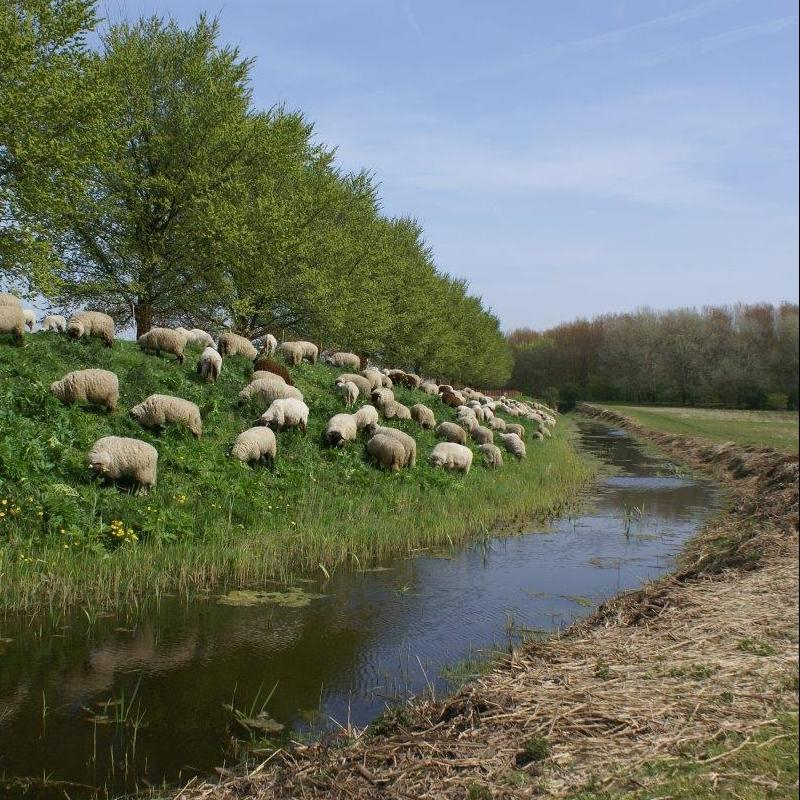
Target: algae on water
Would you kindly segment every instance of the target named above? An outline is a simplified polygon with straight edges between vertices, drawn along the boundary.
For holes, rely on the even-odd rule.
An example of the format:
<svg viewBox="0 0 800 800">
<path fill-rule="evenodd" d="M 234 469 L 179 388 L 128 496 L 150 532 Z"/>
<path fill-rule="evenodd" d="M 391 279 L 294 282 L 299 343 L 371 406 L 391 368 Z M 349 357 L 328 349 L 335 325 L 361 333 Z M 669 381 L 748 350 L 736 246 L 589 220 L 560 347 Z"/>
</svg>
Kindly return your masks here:
<svg viewBox="0 0 800 800">
<path fill-rule="evenodd" d="M 308 606 L 312 600 L 324 598 L 326 595 L 307 592 L 298 587 L 289 587 L 283 591 L 265 591 L 241 589 L 232 591 L 220 597 L 217 603 L 233 606 L 250 606 L 262 604 L 273 604 L 288 608 L 300 608 Z"/>
</svg>

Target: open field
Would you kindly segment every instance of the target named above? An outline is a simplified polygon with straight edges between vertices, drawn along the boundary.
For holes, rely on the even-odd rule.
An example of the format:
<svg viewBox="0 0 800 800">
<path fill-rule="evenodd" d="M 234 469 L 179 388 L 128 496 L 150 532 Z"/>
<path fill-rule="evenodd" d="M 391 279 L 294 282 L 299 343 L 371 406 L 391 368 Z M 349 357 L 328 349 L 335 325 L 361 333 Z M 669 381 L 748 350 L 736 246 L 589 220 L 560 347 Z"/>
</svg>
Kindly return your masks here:
<svg viewBox="0 0 800 800">
<path fill-rule="evenodd" d="M 327 450 L 320 444 L 323 427 L 331 415 L 345 409 L 331 386 L 338 369 L 304 364 L 290 370 L 312 411 L 307 436 L 295 430 L 278 433 L 278 455 L 274 469 L 245 467 L 226 454 L 237 433 L 253 424 L 261 408 L 238 406 L 237 395 L 250 374 L 251 364 L 235 357 L 225 361 L 220 381 L 212 386 L 197 380 L 192 353 L 181 367 L 170 359 L 144 354 L 132 343 L 118 342 L 108 350 L 95 341 L 74 342 L 56 334 L 34 334 L 23 349 L 3 345 L 0 372 L 0 567 L 3 583 L 0 606 L 16 608 L 81 602 L 103 606 L 144 594 L 205 589 L 219 583 L 250 584 L 307 570 L 331 570 L 342 563 L 365 566 L 374 559 L 487 534 L 498 524 L 554 514 L 568 504 L 593 471 L 573 450 L 566 425 L 559 425 L 553 439 L 529 442 L 529 458 L 519 463 L 509 456 L 502 471 L 490 471 L 478 459 L 466 479 L 430 467 L 426 460 L 436 437 L 411 422 L 397 424 L 415 436 L 419 447 L 416 468 L 388 475 L 365 463 L 363 440 L 343 450 Z M 145 499 L 98 483 L 87 470 L 84 456 L 95 439 L 110 434 L 138 437 L 154 444 L 160 452 L 157 487 Z M 91 366 L 112 369 L 120 379 L 121 405 L 113 415 L 85 407 L 64 407 L 49 393 L 49 383 L 70 370 Z M 174 394 L 196 402 L 202 411 L 205 435 L 199 440 L 174 426 L 160 435 L 142 430 L 127 413 L 130 407 L 154 392 Z M 395 393 L 402 402 L 429 404 L 439 420 L 454 416 L 438 399 L 399 387 Z"/>
<path fill-rule="evenodd" d="M 654 431 L 700 437 L 718 441 L 733 441 L 738 444 L 770 447 L 789 452 L 798 452 L 798 412 L 788 412 L 710 409 L 675 407 L 653 407 L 603 403 L 592 403 L 592 405 L 612 410 L 629 418 L 635 422 Z"/>
</svg>

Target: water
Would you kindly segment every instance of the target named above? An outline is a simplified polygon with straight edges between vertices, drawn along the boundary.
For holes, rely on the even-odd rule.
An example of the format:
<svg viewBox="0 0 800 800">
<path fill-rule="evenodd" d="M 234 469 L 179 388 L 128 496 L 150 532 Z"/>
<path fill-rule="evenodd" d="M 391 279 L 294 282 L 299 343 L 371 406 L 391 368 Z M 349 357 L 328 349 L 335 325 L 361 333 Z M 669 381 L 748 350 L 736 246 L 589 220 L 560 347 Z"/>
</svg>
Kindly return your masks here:
<svg viewBox="0 0 800 800">
<path fill-rule="evenodd" d="M 248 711 L 260 690 L 262 699 L 275 687 L 266 709 L 271 719 L 311 734 L 338 724 L 364 725 L 401 697 L 448 688 L 441 669 L 494 646 L 507 646 L 527 630 L 552 630 L 590 612 L 599 602 L 668 570 L 678 550 L 720 500 L 710 482 L 677 476 L 669 463 L 649 453 L 625 433 L 592 421 L 580 421 L 579 445 L 614 469 L 592 492 L 580 516 L 560 519 L 545 528 L 447 552 L 394 560 L 371 572 L 338 572 L 329 582 L 309 581 L 296 584 L 303 592 L 321 596 L 298 608 L 265 603 L 247 606 L 225 605 L 215 595 L 203 599 L 165 598 L 157 608 L 89 621 L 79 613 L 49 628 L 39 619 L 6 619 L 0 632 L 0 674 L 0 773 L 6 781 L 19 775 L 39 780 L 37 797 L 52 796 L 40 786 L 46 774 L 56 796 L 84 797 L 100 786 L 111 795 L 167 781 L 183 780 L 235 760 L 242 729 L 233 722 L 227 703 Z M 0 778 L 0 796 L 23 794 Z"/>
</svg>

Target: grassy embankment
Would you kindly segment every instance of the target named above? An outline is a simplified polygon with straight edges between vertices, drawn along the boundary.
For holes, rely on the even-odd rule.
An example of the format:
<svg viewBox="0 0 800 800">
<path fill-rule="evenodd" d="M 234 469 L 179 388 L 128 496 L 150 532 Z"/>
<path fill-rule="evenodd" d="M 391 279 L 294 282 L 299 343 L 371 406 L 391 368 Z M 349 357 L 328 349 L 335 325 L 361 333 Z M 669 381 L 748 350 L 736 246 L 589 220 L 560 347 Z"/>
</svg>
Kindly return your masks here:
<svg viewBox="0 0 800 800">
<path fill-rule="evenodd" d="M 238 406 L 238 392 L 247 381 L 251 365 L 237 358 L 226 360 L 217 385 L 201 384 L 193 373 L 196 354 L 188 352 L 185 365 L 143 353 L 132 343 L 118 342 L 110 351 L 94 341 L 73 342 L 60 335 L 39 333 L 26 337 L 27 346 L 18 350 L 0 341 L 0 543 L 1 607 L 14 608 L 73 603 L 111 604 L 142 594 L 209 588 L 225 581 L 244 584 L 288 576 L 294 571 L 336 567 L 343 563 L 366 566 L 373 559 L 481 536 L 500 523 L 558 513 L 593 472 L 573 451 L 565 425 L 559 425 L 553 439 L 529 443 L 529 459 L 518 463 L 509 457 L 502 471 L 489 471 L 477 460 L 466 479 L 429 468 L 425 459 L 436 439 L 410 422 L 399 424 L 418 441 L 417 468 L 395 476 L 367 465 L 361 440 L 344 451 L 325 450 L 319 438 L 329 416 L 344 409 L 331 384 L 339 369 L 304 364 L 290 370 L 312 411 L 307 436 L 293 430 L 278 434 L 278 456 L 274 470 L 246 467 L 226 457 L 234 435 L 253 424 L 261 409 Z M 145 499 L 98 483 L 85 466 L 85 455 L 95 438 L 111 434 L 140 437 L 159 449 L 159 484 Z M 85 407 L 64 407 L 49 393 L 49 384 L 70 370 L 92 366 L 114 370 L 120 379 L 121 403 L 114 415 Z M 200 405 L 205 435 L 197 441 L 185 430 L 173 427 L 158 435 L 142 430 L 126 412 L 153 392 L 179 395 Z M 403 403 L 429 403 L 439 420 L 454 416 L 439 400 L 401 387 L 395 393 Z M 121 520 L 125 538 L 115 536 L 110 525 Z"/>
<path fill-rule="evenodd" d="M 732 441 L 741 445 L 770 447 L 788 452 L 798 452 L 798 412 L 757 411 L 671 407 L 656 407 L 601 403 L 593 403 L 591 405 L 609 409 L 629 418 L 634 422 L 656 432 L 693 436 L 718 441 Z"/>
</svg>

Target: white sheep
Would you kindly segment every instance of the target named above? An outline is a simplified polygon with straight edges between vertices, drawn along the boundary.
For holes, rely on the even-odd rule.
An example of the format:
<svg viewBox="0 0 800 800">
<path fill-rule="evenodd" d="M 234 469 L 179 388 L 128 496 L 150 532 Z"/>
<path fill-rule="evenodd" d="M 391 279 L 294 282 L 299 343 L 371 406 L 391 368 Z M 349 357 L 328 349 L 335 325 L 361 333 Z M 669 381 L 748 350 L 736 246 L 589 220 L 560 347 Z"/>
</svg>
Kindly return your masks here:
<svg viewBox="0 0 800 800">
<path fill-rule="evenodd" d="M 408 420 L 412 419 L 411 412 L 408 407 L 396 400 L 392 400 L 383 404 L 380 410 L 385 419 L 389 419 Z"/>
<path fill-rule="evenodd" d="M 184 424 L 198 439 L 202 434 L 202 421 L 198 406 L 190 401 L 170 395 L 152 394 L 141 403 L 133 407 L 130 412 L 131 416 L 145 428 L 160 428 L 167 424 L 173 423 Z"/>
<path fill-rule="evenodd" d="M 283 381 L 270 378 L 261 378 L 247 385 L 239 394 L 239 402 L 247 402 L 254 398 L 263 404 L 269 404 L 280 399 L 294 399 L 302 401 L 303 395 L 297 388 L 290 386 Z"/>
<path fill-rule="evenodd" d="M 457 471 L 468 474 L 472 464 L 473 454 L 469 448 L 463 445 L 451 442 L 439 442 L 434 448 L 429 457 L 429 463 L 434 467 L 441 467 L 448 470 Z"/>
<path fill-rule="evenodd" d="M 360 431 L 371 425 L 378 425 L 379 419 L 379 415 L 377 410 L 374 406 L 367 404 L 358 409 L 353 415 L 355 419 L 358 431 Z"/>
<path fill-rule="evenodd" d="M 0 306 L 21 307 L 21 302 L 20 298 L 13 294 L 4 292 L 0 292 Z"/>
<path fill-rule="evenodd" d="M 275 434 L 270 428 L 262 426 L 255 426 L 241 433 L 237 436 L 231 449 L 231 457 L 245 463 L 264 461 L 270 465 L 274 464 L 277 448 L 277 444 Z"/>
<path fill-rule="evenodd" d="M 278 351 L 291 366 L 296 366 L 300 364 L 304 356 L 304 349 L 299 342 L 284 342 L 279 346 Z"/>
<path fill-rule="evenodd" d="M 503 460 L 502 453 L 498 447 L 491 443 L 479 444 L 477 449 L 483 454 L 486 465 L 491 468 L 498 468 L 503 466 Z"/>
<path fill-rule="evenodd" d="M 494 439 L 494 435 L 492 430 L 486 427 L 478 425 L 476 425 L 470 429 L 470 434 L 474 441 L 479 444 L 492 444 Z"/>
<path fill-rule="evenodd" d="M 259 353 L 250 340 L 231 331 L 225 331 L 220 336 L 217 345 L 217 349 L 223 357 L 231 357 L 239 354 L 249 361 L 254 361 Z"/>
<path fill-rule="evenodd" d="M 514 433 L 524 440 L 525 434 L 525 428 L 521 424 L 511 423 L 506 423 L 505 433 Z"/>
<path fill-rule="evenodd" d="M 393 438 L 401 444 L 404 450 L 405 456 L 405 461 L 402 466 L 414 467 L 416 463 L 416 454 L 417 450 L 415 438 L 404 432 L 394 428 L 371 424 L 365 428 L 366 435 L 370 439 L 377 435 Z"/>
<path fill-rule="evenodd" d="M 313 364 L 316 364 L 319 351 L 316 345 L 307 341 L 298 341 L 297 344 L 301 345 L 303 350 L 303 357 L 308 360 Z"/>
<path fill-rule="evenodd" d="M 67 324 L 65 317 L 61 315 L 48 315 L 43 318 L 42 327 L 43 331 L 54 331 L 60 333 L 66 332 Z"/>
<path fill-rule="evenodd" d="M 335 352 L 326 356 L 325 360 L 333 366 L 341 368 L 348 367 L 358 370 L 361 368 L 361 360 L 358 355 L 348 352 Z"/>
<path fill-rule="evenodd" d="M 286 380 L 280 375 L 270 370 L 255 370 L 250 377 L 250 383 L 260 379 L 273 380 L 286 384 Z"/>
<path fill-rule="evenodd" d="M 491 429 L 497 431 L 504 431 L 506 427 L 506 423 L 502 418 L 498 417 L 493 417 L 488 420 L 488 424 Z"/>
<path fill-rule="evenodd" d="M 36 323 L 36 315 L 34 311 L 30 309 L 23 309 L 23 313 L 25 324 L 31 332 L 34 330 Z"/>
<path fill-rule="evenodd" d="M 95 473 L 110 481 L 125 479 L 131 480 L 136 494 L 145 494 L 156 484 L 158 452 L 152 445 L 135 438 L 107 436 L 99 439 L 94 443 L 87 456 L 88 465 Z"/>
<path fill-rule="evenodd" d="M 74 339 L 79 339 L 85 336 L 100 338 L 107 347 L 112 347 L 114 339 L 114 321 L 110 316 L 102 312 L 86 311 L 72 315 L 67 324 L 67 334 Z"/>
<path fill-rule="evenodd" d="M 25 323 L 23 312 L 21 306 L 9 303 L 5 305 L 0 305 L 0 334 L 9 333 L 13 334 L 14 340 L 17 345 L 22 345 L 24 341 L 23 336 L 24 335 Z"/>
<path fill-rule="evenodd" d="M 384 377 L 376 367 L 368 367 L 360 371 L 362 376 L 370 382 L 370 393 L 374 390 L 382 387 Z"/>
<path fill-rule="evenodd" d="M 521 459 L 526 457 L 526 448 L 525 444 L 520 437 L 513 433 L 499 433 L 498 438 L 507 451 Z"/>
<path fill-rule="evenodd" d="M 335 415 L 328 421 L 324 434 L 324 441 L 329 447 L 343 448 L 348 441 L 353 441 L 357 438 L 358 426 L 355 414 L 340 413 Z"/>
<path fill-rule="evenodd" d="M 418 403 L 411 407 L 410 411 L 412 419 L 418 423 L 423 429 L 431 429 L 435 427 L 436 423 L 434 412 L 428 406 Z"/>
<path fill-rule="evenodd" d="M 104 407 L 110 412 L 115 411 L 119 398 L 119 386 L 116 374 L 108 370 L 92 368 L 88 369 L 72 371 L 63 376 L 60 380 L 53 382 L 50 387 L 51 392 L 65 405 L 69 406 L 77 402 L 83 402 Z"/>
<path fill-rule="evenodd" d="M 384 404 L 394 401 L 394 394 L 392 389 L 387 388 L 379 388 L 372 391 L 370 396 L 373 403 L 380 412 Z"/>
<path fill-rule="evenodd" d="M 159 357 L 162 351 L 175 355 L 177 363 L 183 364 L 184 358 L 184 350 L 188 340 L 186 335 L 175 329 L 159 327 L 155 327 L 138 337 L 137 342 L 142 351 L 152 351 Z"/>
<path fill-rule="evenodd" d="M 454 423 L 445 421 L 441 423 L 436 427 L 435 431 L 438 436 L 452 442 L 464 445 L 466 444 L 466 433 L 464 429 Z"/>
<path fill-rule="evenodd" d="M 371 390 L 371 380 L 358 373 L 342 373 L 335 379 L 334 383 L 336 386 L 348 382 L 354 383 L 358 388 L 361 395 L 365 397 L 370 396 Z"/>
<path fill-rule="evenodd" d="M 262 354 L 269 356 L 273 355 L 277 351 L 278 343 L 276 338 L 272 333 L 267 333 L 263 340 L 261 348 Z"/>
<path fill-rule="evenodd" d="M 207 346 L 202 352 L 196 366 L 197 373 L 205 382 L 216 382 L 221 372 L 222 366 L 222 357 L 214 347 Z"/>
<path fill-rule="evenodd" d="M 419 389 L 429 395 L 436 396 L 439 394 L 439 386 L 435 382 L 429 381 L 423 381 L 420 385 Z"/>
<path fill-rule="evenodd" d="M 336 384 L 338 391 L 343 398 L 346 406 L 350 407 L 355 404 L 359 395 L 359 389 L 357 385 L 351 381 L 346 381 L 341 383 L 337 382 Z"/>
<path fill-rule="evenodd" d="M 194 328 L 188 331 L 188 343 L 205 347 L 216 349 L 216 345 L 212 335 L 202 329 Z"/>
<path fill-rule="evenodd" d="M 309 408 L 302 400 L 294 398 L 275 399 L 269 407 L 261 416 L 260 421 L 261 425 L 275 426 L 278 430 L 282 430 L 293 427 L 298 427 L 305 433 L 307 429 Z"/>
<path fill-rule="evenodd" d="M 382 467 L 393 472 L 397 472 L 406 465 L 406 457 L 404 449 L 402 445 L 398 440 L 386 435 L 376 435 L 367 442 L 366 449 L 369 457 L 372 462 L 377 463 Z"/>
</svg>

